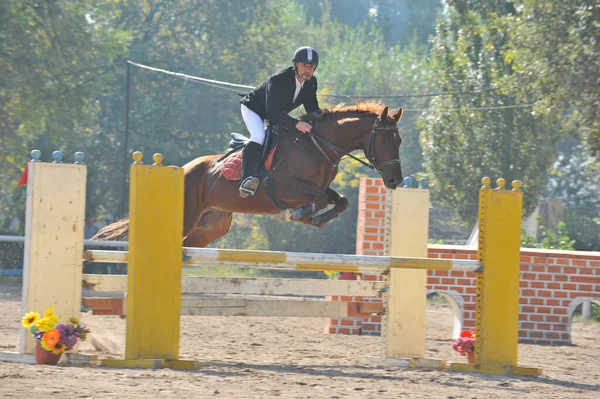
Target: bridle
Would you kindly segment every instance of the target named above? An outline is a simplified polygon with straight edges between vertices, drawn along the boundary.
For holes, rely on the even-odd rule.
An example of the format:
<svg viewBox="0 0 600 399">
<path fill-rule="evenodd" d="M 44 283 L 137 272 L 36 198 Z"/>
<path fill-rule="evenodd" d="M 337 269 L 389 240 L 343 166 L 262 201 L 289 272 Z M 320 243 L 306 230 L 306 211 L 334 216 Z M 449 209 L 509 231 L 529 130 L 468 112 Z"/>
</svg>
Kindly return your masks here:
<svg viewBox="0 0 600 399">
<path fill-rule="evenodd" d="M 373 167 L 381 174 L 381 168 L 386 166 L 398 164 L 401 165 L 401 162 L 399 158 L 392 159 L 384 162 L 380 164 L 377 163 L 375 157 L 376 156 L 375 151 L 375 138 L 377 131 L 388 130 L 396 130 L 397 133 L 397 127 L 379 127 L 380 118 L 375 118 L 372 129 L 370 134 L 368 147 L 367 152 L 367 157 Z"/>
<path fill-rule="evenodd" d="M 390 130 L 397 130 L 397 127 L 380 127 L 379 124 L 380 120 L 377 116 L 374 120 L 371 132 L 370 131 L 369 141 L 366 153 L 369 163 L 365 162 L 333 144 L 311 132 L 309 136 L 317 148 L 325 158 L 331 165 L 332 167 L 336 167 L 344 154 L 356 160 L 365 166 L 375 170 L 381 174 L 381 168 L 391 165 L 398 164 L 402 164 L 399 158 L 392 159 L 384 162 L 382 164 L 378 164 L 376 160 L 375 138 L 377 131 Z M 321 142 L 326 146 L 333 150 L 338 159 L 335 163 L 329 156 L 323 148 L 317 141 Z"/>
</svg>

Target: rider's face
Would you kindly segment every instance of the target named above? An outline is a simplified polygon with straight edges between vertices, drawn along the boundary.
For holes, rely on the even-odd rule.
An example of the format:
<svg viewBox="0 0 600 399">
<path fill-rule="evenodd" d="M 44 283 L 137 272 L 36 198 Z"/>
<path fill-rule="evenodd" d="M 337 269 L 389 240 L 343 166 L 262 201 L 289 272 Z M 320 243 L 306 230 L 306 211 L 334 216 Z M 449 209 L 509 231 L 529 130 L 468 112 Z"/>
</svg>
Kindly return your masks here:
<svg viewBox="0 0 600 399">
<path fill-rule="evenodd" d="M 297 76 L 305 81 L 307 81 L 311 79 L 315 71 L 316 67 L 315 65 L 306 64 L 298 62 L 296 62 L 296 70 Z"/>
</svg>

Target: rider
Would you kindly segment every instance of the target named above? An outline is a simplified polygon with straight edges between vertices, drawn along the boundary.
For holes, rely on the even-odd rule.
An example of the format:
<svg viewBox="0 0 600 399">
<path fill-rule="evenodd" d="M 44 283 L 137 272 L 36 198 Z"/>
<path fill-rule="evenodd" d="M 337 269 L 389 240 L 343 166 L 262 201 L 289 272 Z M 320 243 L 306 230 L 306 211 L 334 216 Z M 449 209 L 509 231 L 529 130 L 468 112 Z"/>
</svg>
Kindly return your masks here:
<svg viewBox="0 0 600 399">
<path fill-rule="evenodd" d="M 292 61 L 293 65 L 276 73 L 251 92 L 244 96 L 241 102 L 241 112 L 251 138 L 243 152 L 242 171 L 242 179 L 239 190 L 241 197 L 245 198 L 250 195 L 254 195 L 259 185 L 258 168 L 261 158 L 265 134 L 263 121 L 267 119 L 273 125 L 277 124 L 309 134 L 312 126 L 306 122 L 300 121 L 287 114 L 303 104 L 307 114 L 320 110 L 317 99 L 317 79 L 313 75 L 319 63 L 318 53 L 311 47 L 304 46 L 297 49 L 294 53 Z"/>
</svg>

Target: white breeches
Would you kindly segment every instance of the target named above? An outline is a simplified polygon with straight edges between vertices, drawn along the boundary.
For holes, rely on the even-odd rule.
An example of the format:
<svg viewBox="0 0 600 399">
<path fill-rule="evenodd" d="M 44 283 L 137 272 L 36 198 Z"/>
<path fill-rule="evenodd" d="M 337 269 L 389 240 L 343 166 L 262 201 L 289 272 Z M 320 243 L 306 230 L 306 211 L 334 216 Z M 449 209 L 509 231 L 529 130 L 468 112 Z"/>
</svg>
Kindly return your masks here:
<svg viewBox="0 0 600 399">
<path fill-rule="evenodd" d="M 263 145 L 265 138 L 265 131 L 263 121 L 261 117 L 253 111 L 243 104 L 242 103 L 241 108 L 242 117 L 251 136 L 251 141 L 255 142 L 261 145 Z"/>
</svg>

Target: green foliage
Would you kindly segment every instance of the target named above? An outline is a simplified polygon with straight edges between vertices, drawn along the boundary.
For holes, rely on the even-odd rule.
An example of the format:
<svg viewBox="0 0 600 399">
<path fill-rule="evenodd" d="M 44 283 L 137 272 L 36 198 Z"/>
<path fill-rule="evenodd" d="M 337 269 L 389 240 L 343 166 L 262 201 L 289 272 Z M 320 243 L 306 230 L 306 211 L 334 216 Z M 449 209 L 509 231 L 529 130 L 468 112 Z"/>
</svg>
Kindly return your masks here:
<svg viewBox="0 0 600 399">
<path fill-rule="evenodd" d="M 569 231 L 565 222 L 559 222 L 556 229 L 558 233 L 556 233 L 549 229 L 541 222 L 541 218 L 538 216 L 537 218 L 541 235 L 541 240 L 539 243 L 535 237 L 525 235 L 525 230 L 522 230 L 521 247 L 536 248 L 566 250 L 574 250 L 575 240 L 572 240 L 569 236 Z"/>
<path fill-rule="evenodd" d="M 430 35 L 434 35 L 435 17 L 442 7 L 442 2 L 438 0 L 422 0 L 418 2 L 408 0 L 297 0 L 297 3 L 302 5 L 306 13 L 306 19 L 320 24 L 324 13 L 329 13 L 331 20 L 352 27 L 364 24 L 375 27 L 382 33 L 386 43 L 392 46 L 396 44 L 407 45 L 415 38 L 422 44 L 426 44 Z"/>
<path fill-rule="evenodd" d="M 599 305 L 592 301 L 591 304 L 591 315 L 589 320 L 595 322 L 600 322 L 600 305 Z M 581 306 L 578 306 L 573 315 L 577 315 L 581 316 L 583 311 L 583 305 L 579 305 Z"/>
<path fill-rule="evenodd" d="M 598 98 L 600 98 L 600 86 L 591 82 L 598 82 L 600 78 L 600 3 L 596 0 L 514 0 L 514 4 L 518 12 L 506 18 L 506 27 L 510 33 L 510 46 L 505 53 L 505 57 L 510 60 L 511 67 L 519 84 L 524 85 L 539 99 L 534 112 L 545 113 L 549 112 L 559 115 L 564 115 L 565 119 L 577 125 L 578 134 L 584 137 L 596 160 L 600 161 L 600 113 L 598 113 Z"/>
<path fill-rule="evenodd" d="M 447 18 L 438 20 L 437 35 L 434 41 L 431 62 L 433 77 L 439 91 L 468 92 L 472 94 L 437 97 L 432 100 L 428 111 L 421 118 L 422 133 L 421 137 L 426 166 L 435 199 L 441 200 L 456 207 L 461 218 L 470 224 L 476 220 L 477 194 L 481 177 L 488 176 L 494 181 L 501 177 L 509 181 L 516 179 L 523 180 L 525 193 L 524 206 L 527 213 L 533 210 L 546 185 L 547 171 L 554 159 L 554 147 L 558 134 L 554 119 L 536 115 L 530 108 L 518 105 L 534 102 L 528 93 L 516 87 L 505 87 L 502 79 L 512 73 L 503 55 L 510 38 L 503 26 L 502 16 L 513 11 L 508 1 L 484 2 L 485 6 L 477 7 L 471 0 L 454 1 L 448 8 Z M 497 90 L 478 92 L 491 87 Z M 486 107 L 509 107 L 490 110 Z"/>
<path fill-rule="evenodd" d="M 80 139 L 88 134 L 91 121 L 95 119 L 92 109 L 94 103 L 93 96 L 101 97 L 105 86 L 115 71 L 113 64 L 116 57 L 124 51 L 127 34 L 119 29 L 106 29 L 101 18 L 92 23 L 91 19 L 95 12 L 110 13 L 113 8 L 113 4 L 97 5 L 95 1 L 53 1 L 32 3 L 19 0 L 8 0 L 0 3 L 0 39 L 2 43 L 0 50 L 0 129 L 2 137 L 0 141 L 0 166 L 4 178 L 0 183 L 0 212 L 20 216 L 24 210 L 24 202 L 14 200 L 21 197 L 24 188 L 15 189 L 15 184 L 26 162 L 28 151 L 34 148 L 42 149 L 47 161 L 52 150 L 60 149 L 69 154 L 82 148 Z"/>
<path fill-rule="evenodd" d="M 600 250 L 600 223 L 594 221 L 600 216 L 600 177 L 596 162 L 579 137 L 568 137 L 560 141 L 558 148 L 558 159 L 551 169 L 548 187 L 548 196 L 560 198 L 564 204 L 564 220 L 569 226 L 571 236 L 575 241 L 575 250 L 596 251 Z"/>
</svg>

